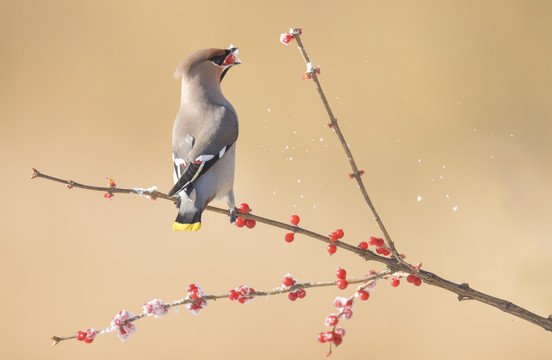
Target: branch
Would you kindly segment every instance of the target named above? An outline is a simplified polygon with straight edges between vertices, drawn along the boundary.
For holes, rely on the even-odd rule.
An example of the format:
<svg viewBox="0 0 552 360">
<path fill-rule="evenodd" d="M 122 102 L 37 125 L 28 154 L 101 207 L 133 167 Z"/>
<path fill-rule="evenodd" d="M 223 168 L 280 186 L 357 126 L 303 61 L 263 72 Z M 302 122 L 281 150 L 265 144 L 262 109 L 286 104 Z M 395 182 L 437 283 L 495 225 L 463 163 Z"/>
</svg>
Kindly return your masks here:
<svg viewBox="0 0 552 360">
<path fill-rule="evenodd" d="M 336 280 L 328 281 L 296 283 L 291 286 L 278 287 L 271 290 L 255 291 L 248 292 L 248 296 L 254 297 L 279 295 L 292 292 L 301 289 L 324 287 L 331 286 L 336 286 Z M 163 305 L 165 309 L 169 309 L 173 307 L 177 307 L 188 304 L 200 303 L 204 301 L 223 299 L 229 299 L 229 293 L 216 295 L 204 295 L 195 300 L 188 297 L 177 300 Z M 348 280 L 349 284 L 365 283 L 360 287 L 363 289 L 376 281 L 376 280 L 391 274 L 390 270 L 384 270 L 377 273 L 373 273 L 358 279 L 352 278 Z M 77 335 L 63 337 L 57 336 L 52 337 L 52 345 L 56 345 L 60 342 L 67 340 L 76 339 Z M 137 321 L 149 315 L 143 312 L 143 313 L 128 318 L 121 326 Z M 115 331 L 120 327 L 111 326 L 94 333 L 100 335 Z M 355 295 L 353 295 L 349 300 L 354 301 Z"/>
<path fill-rule="evenodd" d="M 508 301 L 491 296 L 473 289 L 466 284 L 457 284 L 442 278 L 433 273 L 416 268 L 392 258 L 380 256 L 369 250 L 364 250 L 358 247 L 340 241 L 334 242 L 330 241 L 328 237 L 312 231 L 249 213 L 240 215 L 247 219 L 251 219 L 275 227 L 301 234 L 328 244 L 332 243 L 338 247 L 362 257 L 365 261 L 375 261 L 384 264 L 392 273 L 399 272 L 416 275 L 426 283 L 449 291 L 458 295 L 460 300 L 472 299 L 487 304 L 539 326 L 552 332 L 552 317 L 545 318 L 535 314 Z M 85 185 L 71 180 L 65 180 L 44 174 L 33 168 L 31 179 L 41 178 L 69 185 L 75 188 L 81 188 L 87 190 L 126 194 L 132 194 L 174 201 L 165 194 L 157 191 L 153 187 L 149 189 L 137 188 L 128 189 L 115 187 L 106 187 Z M 207 206 L 207 210 L 227 216 L 228 210 L 212 206 Z"/>
</svg>

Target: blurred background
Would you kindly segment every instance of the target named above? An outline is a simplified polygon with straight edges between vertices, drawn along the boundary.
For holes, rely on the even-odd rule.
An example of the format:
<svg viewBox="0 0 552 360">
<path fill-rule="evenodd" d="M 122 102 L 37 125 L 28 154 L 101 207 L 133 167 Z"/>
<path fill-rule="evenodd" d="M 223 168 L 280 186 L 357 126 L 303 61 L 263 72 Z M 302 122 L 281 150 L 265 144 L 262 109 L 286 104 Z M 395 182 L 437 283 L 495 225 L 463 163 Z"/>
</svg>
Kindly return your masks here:
<svg viewBox="0 0 552 360">
<path fill-rule="evenodd" d="M 270 359 L 291 358 L 320 359 L 328 348 L 315 341 L 336 296 L 350 296 L 355 289 L 310 289 L 305 299 L 292 303 L 284 296 L 257 299 L 246 305 L 217 300 L 195 317 L 183 309 L 162 319 L 145 318 L 136 323 L 138 332 L 123 344 L 115 334 L 100 335 L 92 345 L 70 340 L 51 348 L 51 335 L 68 336 L 83 328 L 105 328 L 121 308 L 139 314 L 142 304 L 154 298 L 170 301 L 184 297 L 187 284 L 198 283 L 210 294 L 221 294 L 244 283 L 257 289 L 276 288 L 288 271 L 300 281 L 332 280 L 339 265 L 355 278 L 381 266 L 340 251 L 330 258 L 324 244 L 298 235 L 292 244 L 283 242 L 284 231 L 259 224 L 252 230 L 235 228 L 224 216 L 207 212 L 198 233 L 172 232 L 176 209 L 171 203 L 117 194 L 111 202 L 100 193 L 73 189 L 41 179 L 29 180 L 32 166 L 49 175 L 102 186 L 109 175 L 121 187 L 157 187 L 166 192 L 172 186 L 171 137 L 173 121 L 179 106 L 180 84 L 171 77 L 182 58 L 200 48 L 238 46 L 243 64 L 232 69 L 223 81 L 223 91 L 236 108 L 240 121 L 235 187 L 237 202 L 248 202 L 255 214 L 286 222 L 291 214 L 299 214 L 303 227 L 324 234 L 343 227 L 346 241 L 354 245 L 380 233 L 352 180 L 348 180 L 349 165 L 333 132 L 324 126 L 329 121 L 312 82 L 301 79 L 306 67 L 294 43 L 285 47 L 278 38 L 291 27 L 303 27 L 303 38 L 315 66 L 321 65 L 323 87 L 364 176 L 368 191 L 399 249 L 410 260 L 443 277 L 505 299 L 545 317 L 552 312 L 552 138 L 551 3 L 547 1 L 365 1 L 361 2 L 307 1 L 252 2 L 242 1 L 5 1 L 0 1 L 0 147 L 3 166 L 0 244 L 2 282 L 0 351 L 5 359 L 118 359 L 185 358 Z M 333 358 L 487 359 L 550 358 L 552 333 L 478 302 L 458 302 L 455 295 L 425 284 L 418 288 L 404 282 L 396 289 L 381 280 L 368 301 L 355 305 L 353 319 L 341 323 L 348 333 Z"/>
</svg>

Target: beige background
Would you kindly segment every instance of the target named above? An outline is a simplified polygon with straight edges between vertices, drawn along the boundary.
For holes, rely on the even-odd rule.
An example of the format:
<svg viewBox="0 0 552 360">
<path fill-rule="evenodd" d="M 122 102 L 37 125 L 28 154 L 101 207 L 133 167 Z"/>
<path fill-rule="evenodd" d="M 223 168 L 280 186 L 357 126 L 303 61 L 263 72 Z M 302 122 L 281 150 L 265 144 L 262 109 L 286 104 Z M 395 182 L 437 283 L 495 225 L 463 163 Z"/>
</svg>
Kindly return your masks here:
<svg viewBox="0 0 552 360">
<path fill-rule="evenodd" d="M 224 92 L 237 109 L 241 123 L 235 185 L 238 202 L 247 201 L 257 214 L 285 221 L 293 213 L 300 214 L 303 226 L 325 234 L 343 226 L 346 241 L 355 244 L 378 232 L 355 186 L 347 177 L 348 165 L 334 134 L 324 126 L 328 121 L 312 83 L 300 79 L 306 68 L 295 46 L 284 47 L 277 39 L 291 26 L 303 26 L 305 42 L 316 65 L 321 64 L 323 86 L 361 168 L 371 195 L 399 248 L 413 262 L 423 261 L 424 268 L 456 282 L 468 282 L 475 288 L 512 301 L 544 316 L 552 312 L 552 205 L 551 6 L 549 1 L 341 1 L 281 1 L 277 3 L 233 1 L 3 1 L 0 6 L 0 148 L 2 156 L 1 263 L 2 280 L 0 350 L 3 359 L 241 359 L 322 358 L 327 347 L 315 341 L 335 296 L 353 292 L 334 289 L 309 290 L 306 299 L 291 304 L 285 297 L 260 298 L 245 306 L 225 301 L 214 302 L 198 318 L 182 310 L 161 320 L 147 319 L 137 322 L 138 332 L 124 344 L 113 334 L 101 336 L 91 345 L 70 341 L 51 348 L 49 337 L 92 327 L 105 328 L 114 314 L 123 308 L 135 313 L 152 297 L 168 301 L 184 297 L 187 284 L 197 282 L 209 293 L 223 293 L 243 283 L 262 289 L 276 288 L 287 271 L 303 281 L 333 279 L 336 267 L 343 266 L 355 277 L 380 267 L 343 252 L 329 258 L 322 243 L 299 236 L 293 244 L 283 242 L 284 231 L 259 225 L 254 230 L 236 229 L 221 215 L 205 213 L 203 230 L 195 234 L 171 231 L 176 211 L 170 203 L 122 195 L 106 201 L 100 193 L 72 190 L 45 180 L 28 180 L 31 167 L 58 176 L 103 186 L 108 175 L 123 187 L 156 185 L 165 192 L 171 185 L 171 130 L 179 103 L 179 84 L 171 75 L 182 58 L 197 48 L 239 46 L 243 65 L 231 70 L 223 83 Z M 418 289 L 405 283 L 396 289 L 381 281 L 368 302 L 356 305 L 354 318 L 343 324 L 348 333 L 334 358 L 487 359 L 552 358 L 552 333 L 477 302 L 458 302 L 453 294 L 425 285 Z"/>
</svg>

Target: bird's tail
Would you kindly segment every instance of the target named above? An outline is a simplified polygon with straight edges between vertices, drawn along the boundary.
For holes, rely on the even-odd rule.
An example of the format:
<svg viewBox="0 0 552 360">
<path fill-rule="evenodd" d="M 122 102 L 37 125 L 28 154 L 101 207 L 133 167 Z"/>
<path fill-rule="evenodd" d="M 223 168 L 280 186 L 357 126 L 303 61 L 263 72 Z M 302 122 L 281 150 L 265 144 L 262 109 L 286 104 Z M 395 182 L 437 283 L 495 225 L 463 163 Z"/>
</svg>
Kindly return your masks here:
<svg viewBox="0 0 552 360">
<path fill-rule="evenodd" d="M 198 231 L 201 227 L 201 216 L 203 209 L 199 209 L 195 206 L 194 202 L 183 196 L 180 203 L 179 212 L 175 221 L 173 225 L 173 230 L 178 231 Z"/>
</svg>

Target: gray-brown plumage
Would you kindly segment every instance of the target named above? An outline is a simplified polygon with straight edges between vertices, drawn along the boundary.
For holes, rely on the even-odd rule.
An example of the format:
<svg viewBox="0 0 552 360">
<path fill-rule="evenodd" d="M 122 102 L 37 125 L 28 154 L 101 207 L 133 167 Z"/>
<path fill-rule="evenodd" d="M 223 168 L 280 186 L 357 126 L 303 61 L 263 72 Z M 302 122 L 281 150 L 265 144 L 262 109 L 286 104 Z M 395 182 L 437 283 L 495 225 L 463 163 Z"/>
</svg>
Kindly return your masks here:
<svg viewBox="0 0 552 360">
<path fill-rule="evenodd" d="M 175 78 L 182 77 L 181 103 L 180 109 L 175 121 L 173 131 L 173 153 L 175 186 L 169 191 L 169 197 L 175 194 L 180 197 L 178 215 L 173 226 L 173 230 L 182 230 L 197 231 L 201 226 L 201 214 L 210 201 L 225 197 L 230 210 L 235 208 L 233 186 L 235 159 L 235 145 L 238 135 L 238 120 L 235 110 L 221 92 L 220 82 L 231 67 L 240 63 L 237 59 L 238 48 L 225 49 L 212 48 L 199 50 L 186 57 L 178 67 L 175 73 Z"/>
</svg>

